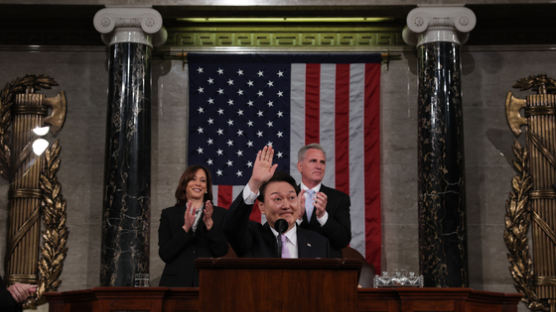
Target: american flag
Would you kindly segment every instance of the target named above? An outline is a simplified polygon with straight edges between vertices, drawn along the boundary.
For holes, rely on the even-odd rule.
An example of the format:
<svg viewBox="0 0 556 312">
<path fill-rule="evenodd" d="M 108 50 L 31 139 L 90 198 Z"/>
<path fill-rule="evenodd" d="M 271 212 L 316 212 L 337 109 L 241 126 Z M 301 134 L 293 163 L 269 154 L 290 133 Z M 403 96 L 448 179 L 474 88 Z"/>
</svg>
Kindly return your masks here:
<svg viewBox="0 0 556 312">
<path fill-rule="evenodd" d="M 305 144 L 320 143 L 326 151 L 327 161 L 326 173 L 323 184 L 341 190 L 351 196 L 351 209 L 352 239 L 350 246 L 361 252 L 376 270 L 380 272 L 381 244 L 380 203 L 380 135 L 379 130 L 380 54 L 214 54 L 192 53 L 188 55 L 189 89 L 189 112 L 188 163 L 205 165 L 210 170 L 214 185 L 213 190 L 218 206 L 228 208 L 235 196 L 240 193 L 250 176 L 256 152 L 266 145 L 272 145 L 275 150 L 275 161 L 278 165 L 278 170 L 288 171 L 297 181 L 301 181 L 297 168 L 297 151 Z M 258 209 L 254 209 L 251 219 L 262 222 Z"/>
</svg>

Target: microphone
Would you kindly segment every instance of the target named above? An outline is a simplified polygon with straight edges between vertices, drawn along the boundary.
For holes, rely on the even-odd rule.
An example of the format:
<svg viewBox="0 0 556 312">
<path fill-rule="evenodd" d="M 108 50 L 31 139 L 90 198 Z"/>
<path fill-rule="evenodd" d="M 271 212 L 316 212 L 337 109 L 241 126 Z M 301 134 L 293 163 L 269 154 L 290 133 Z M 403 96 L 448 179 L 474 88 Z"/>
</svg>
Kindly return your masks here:
<svg viewBox="0 0 556 312">
<path fill-rule="evenodd" d="M 204 205 L 203 206 L 196 210 L 195 214 L 195 218 L 192 227 L 192 231 L 195 232 L 198 226 L 202 216 L 203 215 Z"/>
<path fill-rule="evenodd" d="M 286 231 L 288 227 L 288 222 L 284 219 L 279 219 L 275 221 L 274 226 L 275 230 L 277 231 L 279 235 L 277 237 L 277 251 L 278 257 L 281 257 L 282 253 L 282 246 L 281 235 Z"/>
<path fill-rule="evenodd" d="M 288 228 L 288 224 L 286 220 L 284 219 L 279 219 L 275 221 L 274 227 L 275 229 L 279 234 L 283 234 L 287 229 Z"/>
</svg>

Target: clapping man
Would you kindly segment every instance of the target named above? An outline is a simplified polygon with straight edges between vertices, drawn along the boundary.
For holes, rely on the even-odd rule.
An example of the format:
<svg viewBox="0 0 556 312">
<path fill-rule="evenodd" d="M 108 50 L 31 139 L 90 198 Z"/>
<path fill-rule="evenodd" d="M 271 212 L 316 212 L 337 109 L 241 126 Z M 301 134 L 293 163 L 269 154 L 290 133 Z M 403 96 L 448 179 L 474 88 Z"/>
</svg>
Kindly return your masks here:
<svg viewBox="0 0 556 312">
<path fill-rule="evenodd" d="M 308 229 L 319 233 L 328 238 L 331 246 L 331 255 L 334 257 L 342 257 L 341 249 L 348 246 L 351 239 L 350 210 L 350 199 L 348 195 L 342 192 L 321 184 L 325 174 L 326 164 L 326 157 L 323 148 L 318 144 L 315 143 L 304 146 L 299 150 L 297 168 L 301 175 L 301 188 L 305 193 L 304 213 L 301 214 L 302 218 L 298 222 L 302 228 Z"/>
</svg>

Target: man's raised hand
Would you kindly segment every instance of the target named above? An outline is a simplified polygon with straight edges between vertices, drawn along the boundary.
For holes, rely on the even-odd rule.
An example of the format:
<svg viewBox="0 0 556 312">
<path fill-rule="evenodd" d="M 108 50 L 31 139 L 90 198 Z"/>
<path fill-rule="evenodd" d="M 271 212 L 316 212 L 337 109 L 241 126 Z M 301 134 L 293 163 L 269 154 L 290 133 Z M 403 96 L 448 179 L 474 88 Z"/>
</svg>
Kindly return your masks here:
<svg viewBox="0 0 556 312">
<path fill-rule="evenodd" d="M 250 179 L 248 183 L 249 187 L 253 193 L 257 193 L 261 185 L 272 177 L 277 168 L 278 164 L 272 164 L 274 152 L 273 148 L 270 146 L 265 146 L 263 149 L 258 151 L 253 167 L 253 171 Z"/>
</svg>

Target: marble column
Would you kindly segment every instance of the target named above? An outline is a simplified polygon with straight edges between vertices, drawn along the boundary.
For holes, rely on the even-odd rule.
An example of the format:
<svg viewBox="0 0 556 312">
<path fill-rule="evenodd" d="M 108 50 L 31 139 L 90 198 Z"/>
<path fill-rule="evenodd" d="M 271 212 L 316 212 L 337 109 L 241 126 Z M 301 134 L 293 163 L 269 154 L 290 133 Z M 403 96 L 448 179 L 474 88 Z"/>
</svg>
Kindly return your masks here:
<svg viewBox="0 0 556 312">
<path fill-rule="evenodd" d="M 108 7 L 97 12 L 94 18 L 94 26 L 102 35 L 103 41 L 109 46 L 108 63 L 109 84 L 105 152 L 104 191 L 102 229 L 101 266 L 100 286 L 133 286 L 136 273 L 149 273 L 150 200 L 151 138 L 151 51 L 154 43 L 163 43 L 165 39 L 165 31 L 162 25 L 162 17 L 157 11 L 149 7 Z"/>
<path fill-rule="evenodd" d="M 418 170 L 419 248 L 420 270 L 424 277 L 425 286 L 436 287 L 468 287 L 467 240 L 465 194 L 464 150 L 461 81 L 460 46 L 467 38 L 468 32 L 474 28 L 476 19 L 472 11 L 462 6 L 420 6 L 410 11 L 407 17 L 407 26 L 404 30 L 403 37 L 407 44 L 417 45 L 418 63 Z"/>
</svg>

